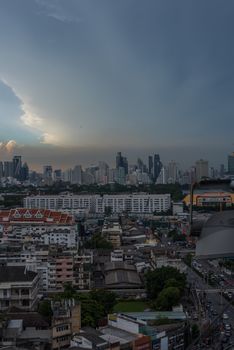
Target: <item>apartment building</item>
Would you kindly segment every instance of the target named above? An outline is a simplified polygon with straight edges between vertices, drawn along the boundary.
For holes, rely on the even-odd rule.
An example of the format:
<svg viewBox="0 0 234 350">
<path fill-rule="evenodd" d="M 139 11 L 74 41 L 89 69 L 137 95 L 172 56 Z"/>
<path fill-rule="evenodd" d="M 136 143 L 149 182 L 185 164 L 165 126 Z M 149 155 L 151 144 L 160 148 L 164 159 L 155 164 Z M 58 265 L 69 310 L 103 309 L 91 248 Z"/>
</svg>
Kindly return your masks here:
<svg viewBox="0 0 234 350">
<path fill-rule="evenodd" d="M 25 266 L 0 266 L 0 311 L 5 311 L 12 307 L 16 307 L 23 310 L 33 310 L 36 308 L 38 300 L 39 278 L 38 274 L 32 271 L 28 271 Z"/>
<path fill-rule="evenodd" d="M 70 255 L 61 255 L 63 256 L 58 256 L 55 258 L 56 278 L 55 277 L 56 285 L 56 290 L 63 290 L 64 286 L 64 284 L 68 283 L 69 284 L 73 284 L 73 257 Z"/>
<path fill-rule="evenodd" d="M 77 254 L 76 250 L 70 250 L 64 251 L 61 249 L 55 250 L 48 247 L 42 250 L 38 250 L 34 246 L 32 250 L 23 250 L 20 252 L 10 252 L 1 253 L 0 258 L 0 265 L 4 265 L 10 267 L 16 266 L 38 274 L 39 281 L 38 286 L 40 293 L 51 291 L 62 291 L 65 283 L 70 283 L 77 289 L 91 289 L 91 266 L 93 261 L 93 257 L 91 253 Z"/>
<path fill-rule="evenodd" d="M 52 343 L 51 350 L 58 350 L 68 348 L 70 347 L 70 345 L 72 334 L 79 332 L 81 325 L 81 311 L 80 304 L 73 299 L 66 299 L 59 302 L 53 302 L 52 305 L 53 316 L 52 317 Z"/>
<path fill-rule="evenodd" d="M 74 257 L 73 278 L 73 284 L 75 288 L 82 290 L 86 290 L 91 289 L 92 285 L 91 284 L 91 267 L 93 263 L 93 255 L 91 254 L 84 254 L 82 255 L 75 255 Z"/>
<path fill-rule="evenodd" d="M 111 220 L 111 222 L 106 220 L 103 225 L 102 232 L 103 237 L 108 241 L 111 243 L 114 248 L 117 248 L 121 246 L 122 238 L 122 229 L 120 225 L 117 221 L 113 222 Z"/>
<path fill-rule="evenodd" d="M 55 210 L 72 210 L 70 211 L 84 209 L 91 213 L 97 213 L 101 214 L 105 213 L 106 208 L 111 208 L 112 213 L 119 213 L 126 212 L 140 214 L 148 214 L 156 212 L 166 212 L 169 208 L 170 210 L 171 202 L 170 194 L 158 194 L 137 193 L 133 194 L 122 194 L 114 195 L 116 194 L 96 195 L 43 195 L 29 196 L 24 199 L 24 207 L 32 209 L 33 208 Z"/>
<path fill-rule="evenodd" d="M 78 232 L 72 215 L 56 211 L 41 209 L 24 209 L 21 208 L 17 209 L 5 210 L 0 211 L 0 231 L 2 234 L 2 242 L 8 242 L 39 243 L 47 245 L 53 245 L 51 244 L 62 246 L 69 248 L 76 247 L 78 243 Z"/>
</svg>

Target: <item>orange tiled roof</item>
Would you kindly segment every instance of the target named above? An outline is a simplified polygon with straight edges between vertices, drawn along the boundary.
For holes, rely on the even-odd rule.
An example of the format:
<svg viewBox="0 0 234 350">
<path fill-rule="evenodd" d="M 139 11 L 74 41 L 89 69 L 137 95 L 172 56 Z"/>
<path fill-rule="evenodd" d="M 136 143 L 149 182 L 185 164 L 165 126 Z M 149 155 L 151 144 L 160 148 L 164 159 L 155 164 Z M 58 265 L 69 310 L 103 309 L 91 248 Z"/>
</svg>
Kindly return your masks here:
<svg viewBox="0 0 234 350">
<path fill-rule="evenodd" d="M 0 210 L 0 224 L 9 223 L 33 223 L 65 225 L 66 224 L 68 225 L 73 224 L 74 221 L 72 216 L 68 214 L 50 210 L 40 209 L 34 209 L 18 208 L 20 209 Z"/>
</svg>

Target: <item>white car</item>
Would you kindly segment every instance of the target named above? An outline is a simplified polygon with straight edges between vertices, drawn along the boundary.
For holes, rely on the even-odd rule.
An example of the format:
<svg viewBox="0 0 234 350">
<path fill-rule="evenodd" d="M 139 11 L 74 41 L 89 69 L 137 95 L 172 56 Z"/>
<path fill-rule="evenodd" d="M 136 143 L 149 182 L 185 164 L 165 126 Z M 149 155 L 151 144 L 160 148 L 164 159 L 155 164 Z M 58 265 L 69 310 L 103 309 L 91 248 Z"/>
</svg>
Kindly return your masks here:
<svg viewBox="0 0 234 350">
<path fill-rule="evenodd" d="M 227 323 L 227 324 L 224 325 L 226 331 L 227 330 L 231 330 L 231 325 Z"/>
<path fill-rule="evenodd" d="M 223 313 L 223 319 L 226 320 L 229 318 L 227 314 L 225 313 Z"/>
</svg>

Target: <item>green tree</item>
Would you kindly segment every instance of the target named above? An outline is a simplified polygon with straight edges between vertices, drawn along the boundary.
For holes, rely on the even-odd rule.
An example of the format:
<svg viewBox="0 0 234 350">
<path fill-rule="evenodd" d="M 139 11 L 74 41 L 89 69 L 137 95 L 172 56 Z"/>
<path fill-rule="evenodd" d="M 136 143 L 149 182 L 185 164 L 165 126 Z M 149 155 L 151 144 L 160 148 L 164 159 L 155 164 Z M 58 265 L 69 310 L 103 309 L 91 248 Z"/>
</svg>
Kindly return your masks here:
<svg viewBox="0 0 234 350">
<path fill-rule="evenodd" d="M 97 327 L 98 323 L 98 321 L 106 316 L 104 308 L 102 304 L 101 304 L 97 301 L 93 299 L 92 298 L 90 293 L 86 293 L 88 294 L 78 294 L 76 298 L 81 302 L 81 322 L 82 326 L 86 326 Z"/>
<path fill-rule="evenodd" d="M 76 290 L 72 285 L 72 284 L 68 282 L 69 283 L 65 283 L 64 286 L 64 290 L 62 294 L 63 294 L 63 299 L 67 299 L 72 298 L 75 296 L 76 296 Z"/>
<path fill-rule="evenodd" d="M 116 305 L 117 301 L 117 297 L 115 293 L 107 290 L 101 289 L 97 290 L 92 290 L 90 293 L 92 299 L 95 300 L 103 306 L 104 310 L 106 315 L 112 312 L 115 305 Z"/>
<path fill-rule="evenodd" d="M 164 289 L 165 288 L 171 287 L 175 287 L 177 288 L 182 292 L 184 287 L 183 282 L 175 279 L 176 278 L 170 278 L 172 279 L 168 279 L 165 283 Z"/>
<path fill-rule="evenodd" d="M 45 300 L 41 302 L 40 303 L 38 307 L 38 311 L 43 317 L 48 318 L 50 319 L 52 316 L 51 302 L 49 300 Z"/>
<path fill-rule="evenodd" d="M 190 268 L 191 267 L 192 261 L 193 256 L 191 255 L 193 254 L 189 253 L 184 257 L 184 261 L 186 265 L 187 264 Z"/>
<path fill-rule="evenodd" d="M 101 233 L 95 233 L 89 241 L 85 242 L 84 246 L 88 249 L 113 249 L 113 245 L 102 236 Z"/>
<path fill-rule="evenodd" d="M 174 287 L 166 287 L 168 288 L 164 288 L 159 294 L 156 300 L 156 308 L 160 310 L 171 310 L 173 306 L 177 305 L 180 299 L 180 291 L 178 288 Z"/>
<path fill-rule="evenodd" d="M 154 300 L 155 299 L 157 298 L 159 293 L 165 288 L 167 281 L 173 279 L 177 281 L 180 288 L 179 288 L 182 295 L 186 285 L 186 278 L 185 274 L 179 272 L 176 268 L 163 266 L 163 267 L 154 270 L 146 273 L 146 286 L 148 297 Z"/>
</svg>

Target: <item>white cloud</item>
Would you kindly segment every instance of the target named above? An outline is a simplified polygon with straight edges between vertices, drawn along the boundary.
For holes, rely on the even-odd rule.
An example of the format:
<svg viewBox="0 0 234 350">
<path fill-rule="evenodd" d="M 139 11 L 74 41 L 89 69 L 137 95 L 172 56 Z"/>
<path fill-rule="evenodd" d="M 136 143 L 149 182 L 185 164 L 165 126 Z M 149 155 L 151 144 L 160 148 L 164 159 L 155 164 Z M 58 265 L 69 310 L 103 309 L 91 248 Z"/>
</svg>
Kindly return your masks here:
<svg viewBox="0 0 234 350">
<path fill-rule="evenodd" d="M 43 10 L 41 13 L 46 16 L 54 19 L 61 22 L 66 23 L 75 23 L 82 22 L 82 19 L 70 13 L 66 10 L 57 2 L 56 3 L 52 1 L 49 3 L 48 1 L 42 0 L 35 0 L 36 4 Z"/>
<path fill-rule="evenodd" d="M 4 142 L 2 140 L 0 143 L 0 151 L 6 152 L 8 153 L 12 153 L 17 146 L 17 144 L 15 140 L 11 140 L 7 141 Z"/>
<path fill-rule="evenodd" d="M 12 90 L 15 95 L 20 101 L 20 107 L 23 113 L 20 117 L 20 121 L 33 132 L 35 132 L 40 135 L 39 138 L 40 142 L 45 144 L 49 144 L 58 145 L 58 138 L 54 132 L 54 127 L 53 129 L 53 133 L 50 132 L 51 126 L 49 125 L 48 118 L 44 118 L 38 115 L 38 113 L 29 98 L 24 96 L 14 87 L 7 80 L 1 79 L 5 85 L 6 85 Z M 13 147 L 13 140 L 4 145 L 4 142 L 2 147 L 6 147 L 7 151 Z M 1 142 L 0 145 L 1 148 Z"/>
<path fill-rule="evenodd" d="M 28 111 L 23 109 L 23 105 L 21 105 L 21 109 L 24 110 L 25 114 L 20 117 L 21 120 L 26 126 L 34 128 L 41 128 L 43 123 L 43 122 L 42 118 L 39 117 L 28 113 Z"/>
<path fill-rule="evenodd" d="M 15 148 L 17 145 L 16 141 L 14 140 L 10 140 L 6 143 L 5 147 L 8 152 L 12 152 Z"/>
<path fill-rule="evenodd" d="M 40 138 L 40 142 L 44 144 L 51 144 L 55 145 L 58 144 L 58 137 L 57 139 L 56 135 L 48 133 L 44 133 Z"/>
</svg>

